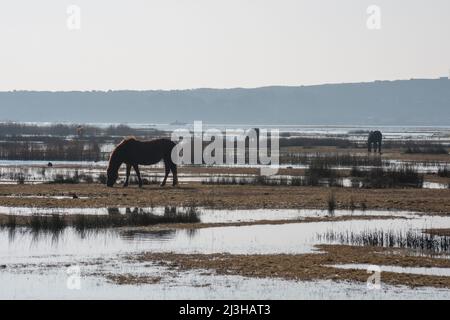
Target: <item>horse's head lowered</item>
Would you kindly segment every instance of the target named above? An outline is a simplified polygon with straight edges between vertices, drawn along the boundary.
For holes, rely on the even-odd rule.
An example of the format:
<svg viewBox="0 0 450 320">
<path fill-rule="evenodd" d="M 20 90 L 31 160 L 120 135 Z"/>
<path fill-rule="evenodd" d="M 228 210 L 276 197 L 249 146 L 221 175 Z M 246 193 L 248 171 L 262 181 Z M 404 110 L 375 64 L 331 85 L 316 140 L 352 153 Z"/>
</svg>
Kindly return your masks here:
<svg viewBox="0 0 450 320">
<path fill-rule="evenodd" d="M 120 167 L 122 163 L 119 159 L 121 157 L 119 156 L 120 150 L 120 144 L 112 153 L 110 158 L 109 163 L 107 170 L 107 180 L 106 185 L 109 187 L 113 187 L 116 182 L 117 181 L 119 176 L 118 172 Z"/>
<path fill-rule="evenodd" d="M 108 187 L 113 187 L 116 182 L 118 178 L 118 170 L 116 169 L 110 164 L 108 167 L 107 172 L 107 181 L 106 183 Z"/>
</svg>

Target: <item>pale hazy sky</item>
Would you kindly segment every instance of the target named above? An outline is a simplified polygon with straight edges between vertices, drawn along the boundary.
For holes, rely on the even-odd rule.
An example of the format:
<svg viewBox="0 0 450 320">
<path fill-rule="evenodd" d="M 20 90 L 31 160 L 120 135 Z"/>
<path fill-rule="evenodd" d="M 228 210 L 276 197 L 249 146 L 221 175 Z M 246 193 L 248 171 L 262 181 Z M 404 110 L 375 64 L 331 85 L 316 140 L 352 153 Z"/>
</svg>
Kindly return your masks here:
<svg viewBox="0 0 450 320">
<path fill-rule="evenodd" d="M 175 89 L 206 87 L 220 88 L 277 85 L 296 85 L 418 78 L 434 78 L 450 74 L 450 0 L 180 0 L 1 0 L 0 5 L 0 91 L 19 89 L 36 90 Z M 381 30 L 369 30 L 366 25 L 368 5 L 377 4 L 381 10 Z M 81 8 L 81 30 L 69 30 L 66 23 L 68 16 L 66 9 L 73 3 Z"/>
</svg>

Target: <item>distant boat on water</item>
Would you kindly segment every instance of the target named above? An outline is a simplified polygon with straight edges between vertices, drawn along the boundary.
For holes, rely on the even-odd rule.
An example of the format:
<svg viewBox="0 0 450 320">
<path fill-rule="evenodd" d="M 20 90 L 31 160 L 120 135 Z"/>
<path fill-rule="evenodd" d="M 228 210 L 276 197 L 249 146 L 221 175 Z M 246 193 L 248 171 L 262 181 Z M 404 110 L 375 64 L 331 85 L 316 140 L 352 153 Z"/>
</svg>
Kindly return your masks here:
<svg viewBox="0 0 450 320">
<path fill-rule="evenodd" d="M 187 125 L 187 123 L 176 120 L 175 122 L 170 123 L 170 125 L 177 126 L 183 126 Z"/>
</svg>

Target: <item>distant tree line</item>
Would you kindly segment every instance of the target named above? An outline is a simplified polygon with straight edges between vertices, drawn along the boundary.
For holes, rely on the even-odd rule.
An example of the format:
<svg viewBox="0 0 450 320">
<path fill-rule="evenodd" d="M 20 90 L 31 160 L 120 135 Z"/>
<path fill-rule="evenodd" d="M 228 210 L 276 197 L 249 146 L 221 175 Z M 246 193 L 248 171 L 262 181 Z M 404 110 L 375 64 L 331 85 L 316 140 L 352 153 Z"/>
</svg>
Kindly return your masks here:
<svg viewBox="0 0 450 320">
<path fill-rule="evenodd" d="M 101 152 L 101 146 L 105 144 L 118 144 L 125 136 L 135 136 L 141 139 L 151 139 L 164 136 L 164 132 L 152 128 L 146 129 L 140 129 L 132 128 L 126 125 L 111 125 L 106 127 L 102 127 L 90 125 L 70 124 L 37 124 L 10 122 L 4 122 L 0 124 L 0 160 L 73 161 L 96 161 L 107 160 L 109 153 L 105 152 Z"/>
<path fill-rule="evenodd" d="M 99 144 L 95 142 L 78 141 L 76 140 L 69 141 L 60 139 L 49 143 L 19 142 L 0 142 L 0 160 L 24 160 L 47 161 L 99 161 L 104 159 L 106 155 L 102 154 Z"/>
<path fill-rule="evenodd" d="M 163 132 L 153 128 L 146 129 L 136 128 L 121 124 L 117 125 L 111 125 L 106 127 L 102 127 L 90 125 L 74 124 L 47 124 L 49 125 L 12 122 L 4 122 L 0 124 L 0 136 L 58 136 L 60 137 L 75 136 L 97 137 L 102 136 L 154 136 L 163 135 Z"/>
</svg>

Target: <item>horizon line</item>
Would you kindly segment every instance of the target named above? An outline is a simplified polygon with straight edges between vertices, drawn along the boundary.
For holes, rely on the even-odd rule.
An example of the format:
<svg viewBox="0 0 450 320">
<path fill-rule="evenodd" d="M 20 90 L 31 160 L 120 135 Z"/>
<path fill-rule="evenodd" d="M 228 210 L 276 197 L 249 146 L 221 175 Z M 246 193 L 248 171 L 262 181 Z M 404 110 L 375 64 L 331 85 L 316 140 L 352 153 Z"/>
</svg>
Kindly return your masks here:
<svg viewBox="0 0 450 320">
<path fill-rule="evenodd" d="M 383 82 L 413 81 L 436 80 L 450 80 L 450 76 L 443 76 L 436 78 L 412 78 L 406 79 L 384 80 L 378 80 L 354 82 L 329 82 L 318 84 L 286 85 L 280 84 L 252 87 L 198 87 L 175 89 L 95 89 L 73 90 L 42 90 L 26 89 L 0 90 L 0 93 L 29 92 L 39 92 L 62 93 L 68 93 L 79 92 L 83 93 L 90 92 L 101 92 L 105 93 L 112 92 L 128 91 L 141 92 L 158 91 L 162 92 L 183 91 L 208 90 L 249 90 L 269 88 L 278 88 L 282 87 L 287 88 L 314 87 L 318 86 L 337 85 L 367 84 Z"/>
</svg>

